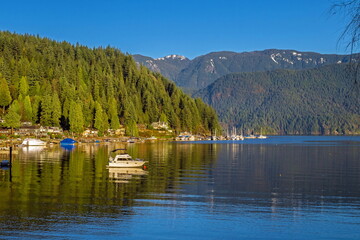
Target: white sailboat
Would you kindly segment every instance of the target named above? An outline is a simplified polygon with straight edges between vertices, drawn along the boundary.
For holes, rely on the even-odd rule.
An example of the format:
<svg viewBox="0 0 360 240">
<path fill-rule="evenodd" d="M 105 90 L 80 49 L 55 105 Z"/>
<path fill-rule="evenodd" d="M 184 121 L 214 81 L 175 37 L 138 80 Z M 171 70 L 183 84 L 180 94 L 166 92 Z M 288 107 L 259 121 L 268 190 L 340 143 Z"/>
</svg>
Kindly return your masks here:
<svg viewBox="0 0 360 240">
<path fill-rule="evenodd" d="M 262 135 L 262 130 L 261 128 L 260 135 L 259 134 L 258 139 L 266 139 L 267 137 L 268 136 Z"/>
<path fill-rule="evenodd" d="M 236 140 L 234 141 L 240 140 L 244 140 L 244 137 L 241 135 L 237 135 L 236 128 L 237 127 L 233 127 L 232 136 L 231 135 L 231 140 Z"/>
<path fill-rule="evenodd" d="M 215 141 L 216 139 L 217 141 L 216 134 L 216 128 L 215 130 L 215 134 L 211 136 L 211 140 Z"/>
</svg>

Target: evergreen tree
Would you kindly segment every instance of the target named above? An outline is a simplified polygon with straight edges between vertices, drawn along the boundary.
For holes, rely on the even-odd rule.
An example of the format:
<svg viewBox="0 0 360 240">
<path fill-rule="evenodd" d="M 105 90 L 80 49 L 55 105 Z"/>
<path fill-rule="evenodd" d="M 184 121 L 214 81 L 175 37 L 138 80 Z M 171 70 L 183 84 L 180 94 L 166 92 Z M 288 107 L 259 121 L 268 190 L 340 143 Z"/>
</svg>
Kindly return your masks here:
<svg viewBox="0 0 360 240">
<path fill-rule="evenodd" d="M 112 98 L 110 103 L 109 106 L 109 110 L 111 122 L 111 129 L 116 129 L 120 128 L 120 124 L 117 109 L 117 103 L 115 99 L 116 98 Z"/>
<path fill-rule="evenodd" d="M 33 117 L 32 121 L 35 123 L 39 123 L 40 114 L 41 98 L 38 96 L 34 96 L 32 106 L 32 113 Z"/>
<path fill-rule="evenodd" d="M 52 114 L 53 110 L 52 101 L 52 97 L 48 94 L 44 96 L 41 102 L 41 114 L 40 121 L 41 125 L 46 126 L 52 126 Z"/>
<path fill-rule="evenodd" d="M 103 112 L 103 125 L 104 133 L 106 133 L 106 132 L 110 127 L 109 122 L 109 118 L 107 114 L 105 113 L 107 112 Z"/>
<path fill-rule="evenodd" d="M 28 121 L 32 122 L 33 120 L 33 111 L 31 103 L 30 98 L 29 96 L 26 96 L 24 100 L 24 115 L 23 119 L 26 121 Z"/>
<path fill-rule="evenodd" d="M 69 113 L 69 117 L 70 131 L 74 132 L 75 133 L 80 133 L 83 131 L 84 127 L 84 120 L 83 115 L 82 108 L 80 104 L 74 101 L 72 101 L 71 104 L 70 112 Z"/>
<path fill-rule="evenodd" d="M 12 97 L 11 97 L 7 81 L 6 80 L 4 77 L 3 78 L 0 72 L 0 106 L 4 107 L 3 108 L 3 113 L 4 115 L 5 107 L 7 106 L 11 103 L 12 99 Z"/>
<path fill-rule="evenodd" d="M 11 134 L 13 130 L 13 128 L 19 128 L 21 125 L 21 121 L 20 123 L 21 117 L 18 113 L 19 105 L 16 103 L 11 106 L 10 107 L 7 114 L 6 114 L 4 118 L 5 122 L 5 126 L 9 128 L 11 128 Z M 16 105 L 17 104 L 17 107 Z"/>
<path fill-rule="evenodd" d="M 103 111 L 101 106 L 97 101 L 96 103 L 95 118 L 94 122 L 94 126 L 98 131 L 99 135 L 102 136 L 104 134 L 105 128 L 104 129 L 105 125 L 104 122 Z"/>
<path fill-rule="evenodd" d="M 61 110 L 61 104 L 58 96 L 57 93 L 54 93 L 52 97 L 52 126 L 60 126 Z"/>
<path fill-rule="evenodd" d="M 28 95 L 29 89 L 29 87 L 27 79 L 25 76 L 22 76 L 20 81 L 19 92 L 19 96 L 20 96 L 24 97 Z"/>
<path fill-rule="evenodd" d="M 160 119 L 160 122 L 168 123 L 167 117 L 165 113 L 161 113 L 160 117 L 159 121 Z"/>
<path fill-rule="evenodd" d="M 130 121 L 126 123 L 126 135 L 135 137 L 139 136 L 138 129 L 136 122 L 134 120 L 130 120 Z"/>
</svg>

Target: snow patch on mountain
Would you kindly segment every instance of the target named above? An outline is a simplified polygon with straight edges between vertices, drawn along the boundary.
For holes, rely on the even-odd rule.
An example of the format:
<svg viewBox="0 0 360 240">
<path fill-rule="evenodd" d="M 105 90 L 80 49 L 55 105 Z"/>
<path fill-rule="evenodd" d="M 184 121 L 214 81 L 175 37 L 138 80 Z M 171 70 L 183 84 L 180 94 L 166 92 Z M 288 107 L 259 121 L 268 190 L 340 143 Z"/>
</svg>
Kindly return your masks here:
<svg viewBox="0 0 360 240">
<path fill-rule="evenodd" d="M 212 59 L 211 59 L 207 62 L 210 64 L 206 65 L 205 70 L 205 72 L 212 73 L 216 73 L 214 60 Z"/>
<path fill-rule="evenodd" d="M 283 61 L 287 62 L 293 65 L 294 63 L 294 62 L 286 58 L 283 58 Z"/>
<path fill-rule="evenodd" d="M 271 56 L 270 56 L 273 61 L 277 64 L 279 64 L 275 59 L 276 54 L 275 56 L 275 54 L 271 54 Z"/>
<path fill-rule="evenodd" d="M 174 55 L 167 55 L 167 56 L 155 59 L 156 60 L 161 60 L 170 59 L 174 59 L 185 60 L 186 58 L 186 57 L 181 55 L 177 55 L 173 54 Z"/>
<path fill-rule="evenodd" d="M 155 72 L 160 72 L 160 69 L 156 63 L 155 63 L 151 60 L 146 60 L 146 62 L 148 65 L 149 69 Z"/>
</svg>

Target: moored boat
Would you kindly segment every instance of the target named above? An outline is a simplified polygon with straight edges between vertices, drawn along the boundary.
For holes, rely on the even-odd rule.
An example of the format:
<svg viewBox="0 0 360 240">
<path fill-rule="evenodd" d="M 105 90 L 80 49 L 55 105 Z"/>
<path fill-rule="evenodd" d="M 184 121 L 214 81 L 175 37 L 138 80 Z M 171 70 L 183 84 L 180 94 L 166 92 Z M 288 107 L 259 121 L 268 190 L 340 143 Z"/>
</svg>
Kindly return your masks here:
<svg viewBox="0 0 360 240">
<path fill-rule="evenodd" d="M 256 137 L 256 136 L 252 134 L 245 137 L 247 139 L 255 139 Z"/>
<path fill-rule="evenodd" d="M 110 152 L 109 162 L 108 167 L 128 168 L 137 167 L 142 167 L 146 162 L 146 161 L 139 159 L 133 159 L 127 152 L 126 154 L 126 149 L 116 149 Z M 120 152 L 119 154 L 116 152 Z"/>
<path fill-rule="evenodd" d="M 67 138 L 63 139 L 61 142 L 60 140 L 60 145 L 75 145 L 73 144 L 77 143 L 77 141 L 73 139 L 69 138 Z"/>
<path fill-rule="evenodd" d="M 22 145 L 23 146 L 45 146 L 46 144 L 46 142 L 39 139 L 37 139 L 27 138 L 23 140 Z"/>
</svg>

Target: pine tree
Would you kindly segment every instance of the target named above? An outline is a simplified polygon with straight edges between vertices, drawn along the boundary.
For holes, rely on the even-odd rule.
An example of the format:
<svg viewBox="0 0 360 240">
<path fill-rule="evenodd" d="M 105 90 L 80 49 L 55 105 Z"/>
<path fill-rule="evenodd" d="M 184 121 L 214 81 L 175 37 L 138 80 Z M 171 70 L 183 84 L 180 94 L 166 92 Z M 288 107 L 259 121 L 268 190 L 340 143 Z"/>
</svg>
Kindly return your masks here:
<svg viewBox="0 0 360 240">
<path fill-rule="evenodd" d="M 54 93 L 52 97 L 52 113 L 51 117 L 52 119 L 52 126 L 56 126 L 56 127 L 60 126 L 61 110 L 61 104 L 58 96 L 57 93 Z"/>
<path fill-rule="evenodd" d="M 130 121 L 126 123 L 126 135 L 130 136 L 134 136 L 135 137 L 139 136 L 137 125 L 135 121 L 134 120 L 130 120 Z"/>
<path fill-rule="evenodd" d="M 96 109 L 94 122 L 94 126 L 98 131 L 99 135 L 101 136 L 103 135 L 105 130 L 104 127 L 104 122 L 103 111 L 101 106 L 97 101 L 96 103 Z"/>
<path fill-rule="evenodd" d="M 120 128 L 120 124 L 117 109 L 117 103 L 115 99 L 116 98 L 112 98 L 110 103 L 109 106 L 109 110 L 111 122 L 111 129 L 116 129 Z"/>
<path fill-rule="evenodd" d="M 30 98 L 29 96 L 26 96 L 24 100 L 24 114 L 23 118 L 25 121 L 29 121 L 32 122 L 33 118 L 33 111 L 31 103 Z"/>
<path fill-rule="evenodd" d="M 52 113 L 53 109 L 52 102 L 52 97 L 48 94 L 44 96 L 41 102 L 41 114 L 40 121 L 41 125 L 46 126 L 52 126 Z"/>
<path fill-rule="evenodd" d="M 159 121 L 167 124 L 168 122 L 166 114 L 162 113 L 161 113 Z"/>
<path fill-rule="evenodd" d="M 20 119 L 21 121 L 21 117 L 18 113 L 18 111 L 19 107 L 17 101 L 15 104 L 11 105 L 9 109 L 7 114 L 6 114 L 4 118 L 5 122 L 5 126 L 9 128 L 11 128 L 11 133 L 13 132 L 13 128 L 19 128 L 21 124 Z"/>
<path fill-rule="evenodd" d="M 11 103 L 12 99 L 9 89 L 8 84 L 5 78 L 0 74 L 0 106 L 4 107 L 3 108 L 3 115 L 5 111 L 5 107 L 9 105 Z"/>
<path fill-rule="evenodd" d="M 40 112 L 41 98 L 38 96 L 34 96 L 32 106 L 32 110 L 33 116 L 32 121 L 35 123 L 39 123 Z"/>
<path fill-rule="evenodd" d="M 27 79 L 25 76 L 22 76 L 20 81 L 19 92 L 19 96 L 20 96 L 24 97 L 28 95 L 29 89 L 29 87 Z"/>
<path fill-rule="evenodd" d="M 106 132 L 110 127 L 109 122 L 109 118 L 107 114 L 105 113 L 107 112 L 103 112 L 103 125 L 104 133 L 106 133 Z"/>
<path fill-rule="evenodd" d="M 74 132 L 75 133 L 80 133 L 83 131 L 84 127 L 84 120 L 82 110 L 82 108 L 80 104 L 72 100 L 69 115 L 70 131 Z"/>
</svg>

